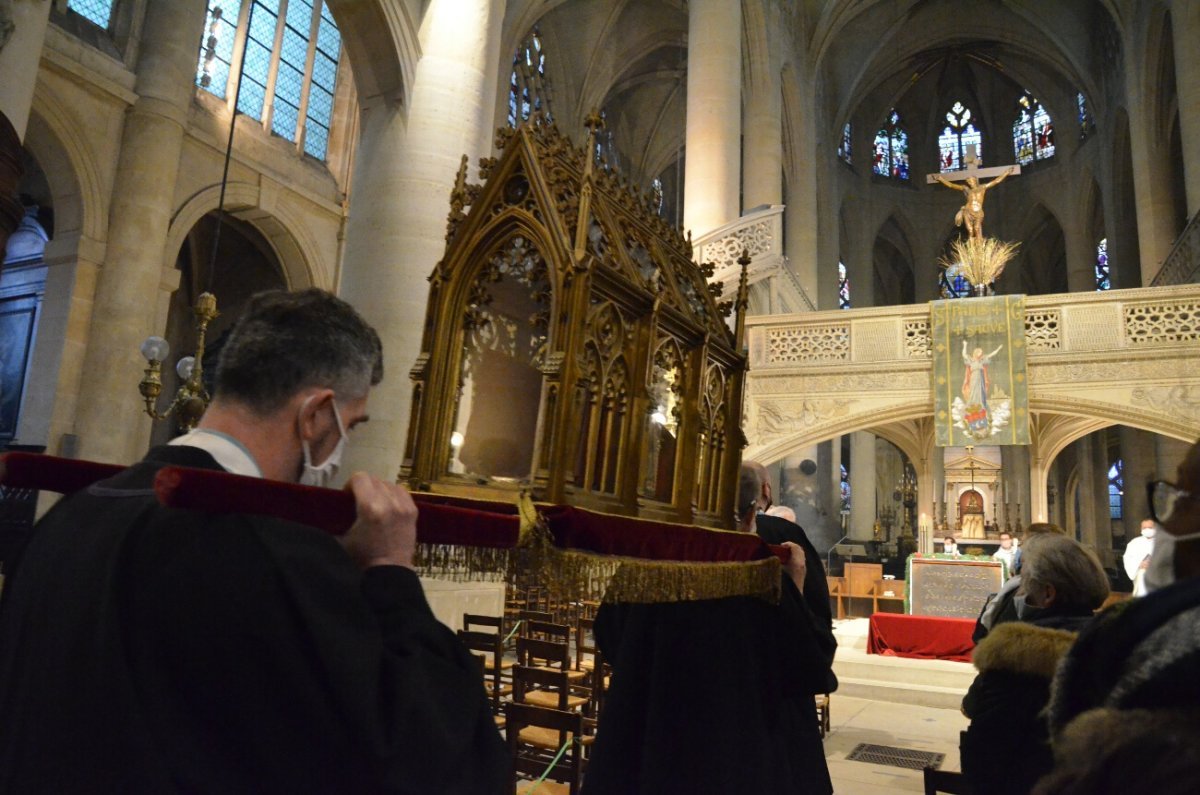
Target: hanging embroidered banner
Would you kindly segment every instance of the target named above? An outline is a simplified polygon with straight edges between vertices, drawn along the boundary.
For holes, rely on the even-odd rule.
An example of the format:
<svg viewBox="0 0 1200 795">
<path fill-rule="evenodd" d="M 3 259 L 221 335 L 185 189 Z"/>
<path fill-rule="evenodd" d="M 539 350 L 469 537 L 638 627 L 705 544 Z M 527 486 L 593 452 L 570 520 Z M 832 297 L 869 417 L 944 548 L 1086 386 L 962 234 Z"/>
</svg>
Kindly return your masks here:
<svg viewBox="0 0 1200 795">
<path fill-rule="evenodd" d="M 936 446 L 999 445 L 1029 445 L 1026 353 L 1024 335 L 1024 296 L 1011 295 L 994 297 L 931 301 L 931 339 L 933 347 L 933 380 Z"/>
</svg>

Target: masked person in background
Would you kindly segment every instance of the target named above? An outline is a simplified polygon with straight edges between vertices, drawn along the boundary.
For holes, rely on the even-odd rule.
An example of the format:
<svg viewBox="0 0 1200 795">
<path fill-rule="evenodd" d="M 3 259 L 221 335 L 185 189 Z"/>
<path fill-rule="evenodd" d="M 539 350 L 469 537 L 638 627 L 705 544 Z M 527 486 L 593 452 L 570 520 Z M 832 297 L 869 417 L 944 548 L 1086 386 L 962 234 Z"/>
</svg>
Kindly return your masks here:
<svg viewBox="0 0 1200 795">
<path fill-rule="evenodd" d="M 1141 523 L 1140 535 L 1129 541 L 1123 554 L 1123 562 L 1125 570 L 1133 585 L 1132 595 L 1136 597 L 1144 596 L 1146 592 L 1145 575 L 1151 561 L 1157 530 L 1157 526 L 1153 519 L 1146 518 Z"/>
<path fill-rule="evenodd" d="M 1075 721 L 1086 722 L 1102 712 L 1151 710 L 1155 722 L 1163 726 L 1176 715 L 1193 720 L 1200 700 L 1200 441 L 1190 448 L 1173 482 L 1158 481 L 1149 485 L 1149 501 L 1152 517 L 1161 528 L 1155 536 L 1155 548 L 1146 574 L 1147 596 L 1117 604 L 1102 612 L 1086 627 L 1056 673 L 1048 715 L 1054 742 L 1066 737 Z M 1072 760 L 1062 757 L 1059 766 L 1069 765 Z M 1194 788 L 1193 776 L 1187 782 Z"/>
</svg>

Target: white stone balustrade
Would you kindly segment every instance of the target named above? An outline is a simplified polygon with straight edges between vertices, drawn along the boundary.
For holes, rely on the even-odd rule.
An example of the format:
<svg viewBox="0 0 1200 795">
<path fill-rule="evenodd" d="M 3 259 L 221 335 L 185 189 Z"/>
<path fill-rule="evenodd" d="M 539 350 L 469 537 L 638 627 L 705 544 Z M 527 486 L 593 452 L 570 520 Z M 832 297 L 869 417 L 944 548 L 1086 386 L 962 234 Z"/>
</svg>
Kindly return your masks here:
<svg viewBox="0 0 1200 795">
<path fill-rule="evenodd" d="M 693 258 L 700 263 L 710 264 L 715 268 L 711 280 L 721 282 L 724 288 L 722 298 L 731 299 L 736 292 L 740 274 L 738 259 L 745 250 L 751 258 L 748 279 L 750 285 L 766 280 L 772 280 L 772 287 L 782 298 L 782 303 L 804 310 L 814 310 L 815 305 L 803 289 L 797 277 L 790 270 L 783 252 L 784 205 L 771 205 L 747 214 L 708 233 L 693 241 Z"/>
<path fill-rule="evenodd" d="M 1045 519 L 1045 472 L 1059 451 L 1082 435 L 1117 423 L 1191 442 L 1200 436 L 1200 284 L 1160 288 L 1034 296 L 1026 299 L 1026 335 L 1028 391 L 1032 443 L 1030 447 L 1033 515 Z M 744 457 L 769 463 L 841 434 L 868 430 L 894 442 L 914 461 L 920 479 L 927 479 L 933 450 L 930 319 L 928 304 L 752 317 L 747 320 L 749 363 L 743 426 L 748 442 Z M 919 509 L 930 514 L 932 496 L 929 503 Z"/>
</svg>

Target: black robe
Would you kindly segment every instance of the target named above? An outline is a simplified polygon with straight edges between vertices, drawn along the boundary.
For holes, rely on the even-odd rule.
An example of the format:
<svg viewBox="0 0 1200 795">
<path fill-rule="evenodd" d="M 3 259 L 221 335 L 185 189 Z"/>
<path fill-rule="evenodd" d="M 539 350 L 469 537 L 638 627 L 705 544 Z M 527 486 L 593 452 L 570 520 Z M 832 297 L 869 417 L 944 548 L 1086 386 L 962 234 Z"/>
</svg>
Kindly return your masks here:
<svg viewBox="0 0 1200 795">
<path fill-rule="evenodd" d="M 816 721 L 813 695 L 831 689 L 833 652 L 829 619 L 816 617 L 785 574 L 783 599 L 777 606 L 751 596 L 657 605 L 603 604 L 595 623 L 597 645 L 614 670 L 584 783 L 585 795 L 634 795 L 638 793 L 687 793 L 697 795 L 749 792 L 827 795 L 833 790 Z M 828 595 L 821 603 L 828 614 Z"/>
<path fill-rule="evenodd" d="M 141 463 L 58 504 L 37 526 L 17 572 L 8 580 L 0 613 L 0 792 L 328 792 L 497 793 L 509 786 L 507 753 L 492 720 L 477 665 L 452 632 L 433 617 L 413 571 L 384 565 L 360 571 L 333 537 L 313 528 L 260 517 L 210 516 L 159 507 L 150 489 L 155 471 L 165 464 L 219 469 L 208 454 L 192 447 L 155 447 Z"/>
</svg>

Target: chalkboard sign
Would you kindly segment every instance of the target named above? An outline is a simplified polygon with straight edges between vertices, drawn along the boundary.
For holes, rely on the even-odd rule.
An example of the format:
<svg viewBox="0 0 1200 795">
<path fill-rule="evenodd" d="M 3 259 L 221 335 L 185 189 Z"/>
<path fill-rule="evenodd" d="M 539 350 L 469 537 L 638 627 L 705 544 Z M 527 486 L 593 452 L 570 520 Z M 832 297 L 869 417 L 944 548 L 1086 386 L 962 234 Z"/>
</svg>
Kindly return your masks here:
<svg viewBox="0 0 1200 795">
<path fill-rule="evenodd" d="M 1003 573 L 1000 561 L 970 561 L 914 557 L 909 558 L 908 586 L 910 590 L 909 612 L 914 615 L 972 618 L 978 617 L 989 594 L 997 592 L 1002 584 Z"/>
</svg>

